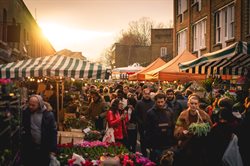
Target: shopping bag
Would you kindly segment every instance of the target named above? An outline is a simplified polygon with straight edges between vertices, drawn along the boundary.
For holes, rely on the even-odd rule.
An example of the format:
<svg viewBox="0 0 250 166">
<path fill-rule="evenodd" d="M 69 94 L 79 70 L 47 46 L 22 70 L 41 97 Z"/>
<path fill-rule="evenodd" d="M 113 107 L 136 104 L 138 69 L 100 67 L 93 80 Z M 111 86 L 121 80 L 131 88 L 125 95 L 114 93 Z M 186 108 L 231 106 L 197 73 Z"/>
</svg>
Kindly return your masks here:
<svg viewBox="0 0 250 166">
<path fill-rule="evenodd" d="M 60 163 L 55 156 L 51 155 L 50 158 L 50 162 L 49 166 L 60 166 Z"/>
<path fill-rule="evenodd" d="M 113 128 L 109 128 L 107 124 L 106 127 L 106 129 L 105 134 L 102 141 L 105 142 L 106 142 L 110 143 L 115 142 L 114 131 L 114 129 Z"/>
</svg>

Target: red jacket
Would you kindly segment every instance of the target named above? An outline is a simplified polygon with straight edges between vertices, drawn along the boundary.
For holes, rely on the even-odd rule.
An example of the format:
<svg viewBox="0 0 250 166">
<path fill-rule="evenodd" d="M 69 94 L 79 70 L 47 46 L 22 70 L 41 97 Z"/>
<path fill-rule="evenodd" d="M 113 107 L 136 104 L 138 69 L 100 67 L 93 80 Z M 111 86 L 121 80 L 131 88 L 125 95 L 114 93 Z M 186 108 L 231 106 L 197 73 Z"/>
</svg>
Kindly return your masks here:
<svg viewBox="0 0 250 166">
<path fill-rule="evenodd" d="M 120 115 L 120 113 L 118 112 L 114 114 L 113 113 L 110 109 L 107 114 L 107 121 L 110 128 L 111 126 L 114 130 L 114 135 L 115 139 L 123 139 L 126 135 L 127 137 L 127 129 L 126 124 L 128 120 L 128 117 L 125 118 L 127 119 L 121 120 Z M 123 130 L 122 128 L 124 125 L 124 132 L 123 134 Z"/>
</svg>

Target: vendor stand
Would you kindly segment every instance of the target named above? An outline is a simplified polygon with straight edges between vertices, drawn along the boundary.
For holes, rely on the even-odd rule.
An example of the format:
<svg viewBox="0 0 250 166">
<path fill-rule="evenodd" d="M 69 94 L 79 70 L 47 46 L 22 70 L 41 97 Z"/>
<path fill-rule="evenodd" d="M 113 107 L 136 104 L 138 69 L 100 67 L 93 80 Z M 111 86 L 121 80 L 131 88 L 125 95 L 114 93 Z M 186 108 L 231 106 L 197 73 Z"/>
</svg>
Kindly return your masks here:
<svg viewBox="0 0 250 166">
<path fill-rule="evenodd" d="M 35 58 L 30 59 L 16 62 L 9 63 L 0 65 L 0 78 L 9 78 L 13 79 L 28 78 L 38 78 L 47 77 L 55 79 L 56 83 L 57 103 L 60 102 L 59 94 L 59 90 L 61 86 L 61 108 L 63 107 L 63 95 L 64 87 L 63 78 L 86 79 L 105 79 L 107 75 L 106 69 L 101 65 L 96 64 L 87 62 L 79 59 L 58 55 L 53 55 L 55 56 L 50 56 Z M 60 108 L 59 104 L 57 104 L 57 121 L 59 124 L 59 112 Z"/>
</svg>

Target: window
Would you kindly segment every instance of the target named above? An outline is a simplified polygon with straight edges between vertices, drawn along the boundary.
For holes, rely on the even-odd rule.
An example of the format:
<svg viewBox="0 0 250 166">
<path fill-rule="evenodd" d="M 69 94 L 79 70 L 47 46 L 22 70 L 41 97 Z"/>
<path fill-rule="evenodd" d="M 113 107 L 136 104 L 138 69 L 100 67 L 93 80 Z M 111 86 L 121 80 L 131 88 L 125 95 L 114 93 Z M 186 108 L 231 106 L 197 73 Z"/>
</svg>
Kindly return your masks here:
<svg viewBox="0 0 250 166">
<path fill-rule="evenodd" d="M 185 10 L 186 12 L 187 8 L 187 0 L 178 0 L 177 4 L 178 2 L 178 15 L 183 14 Z"/>
<path fill-rule="evenodd" d="M 229 14 L 228 23 L 228 35 L 229 39 L 234 37 L 234 35 L 235 27 L 234 29 L 235 23 L 234 17 L 235 13 L 234 6 L 230 6 L 228 9 L 228 16 Z"/>
<path fill-rule="evenodd" d="M 167 47 L 161 47 L 161 51 L 160 49 L 161 53 L 161 57 L 165 57 L 167 54 Z"/>
<path fill-rule="evenodd" d="M 215 13 L 215 35 L 216 39 L 215 43 L 223 43 L 227 40 L 234 38 L 235 24 L 234 16 L 235 14 L 234 6 L 232 5 L 230 5 Z"/>
<path fill-rule="evenodd" d="M 215 20 L 216 30 L 216 43 L 220 43 L 221 30 L 220 17 L 220 13 L 219 12 L 215 14 L 215 18 L 216 22 Z"/>
<path fill-rule="evenodd" d="M 197 7 L 198 11 L 201 11 L 201 0 L 192 0 L 192 6 L 194 6 L 197 2 L 198 8 Z"/>
<path fill-rule="evenodd" d="M 187 29 L 183 30 L 181 32 L 177 33 L 177 49 L 178 55 L 182 53 L 186 48 L 186 46 L 187 40 L 186 42 Z"/>
<path fill-rule="evenodd" d="M 193 51 L 200 51 L 198 50 L 202 49 L 206 47 L 206 20 L 203 20 L 193 25 Z"/>
</svg>

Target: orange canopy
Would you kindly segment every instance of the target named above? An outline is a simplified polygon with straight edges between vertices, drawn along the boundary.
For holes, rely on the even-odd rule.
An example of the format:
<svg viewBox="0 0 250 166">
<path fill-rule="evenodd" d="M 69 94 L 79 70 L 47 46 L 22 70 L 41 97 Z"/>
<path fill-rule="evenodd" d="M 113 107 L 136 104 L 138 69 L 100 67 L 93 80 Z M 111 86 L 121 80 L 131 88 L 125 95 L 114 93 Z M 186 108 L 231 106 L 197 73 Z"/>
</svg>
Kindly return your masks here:
<svg viewBox="0 0 250 166">
<path fill-rule="evenodd" d="M 156 60 L 143 69 L 132 75 L 129 75 L 129 76 L 128 80 L 132 81 L 136 81 L 136 80 L 140 81 L 144 81 L 145 79 L 145 73 L 146 73 L 153 70 L 158 68 L 163 65 L 167 63 L 166 62 L 160 58 L 157 58 Z"/>
<path fill-rule="evenodd" d="M 145 73 L 145 79 L 147 80 L 156 81 L 154 80 L 169 81 L 178 81 L 176 80 L 182 81 L 201 80 L 205 79 L 206 75 L 194 74 L 187 73 L 183 72 L 180 71 L 178 64 L 184 62 L 190 61 L 196 59 L 197 57 L 189 52 L 190 51 L 185 50 L 183 53 L 177 56 L 170 61 L 168 62 L 164 65 L 154 70 L 148 71 L 150 72 Z"/>
</svg>

